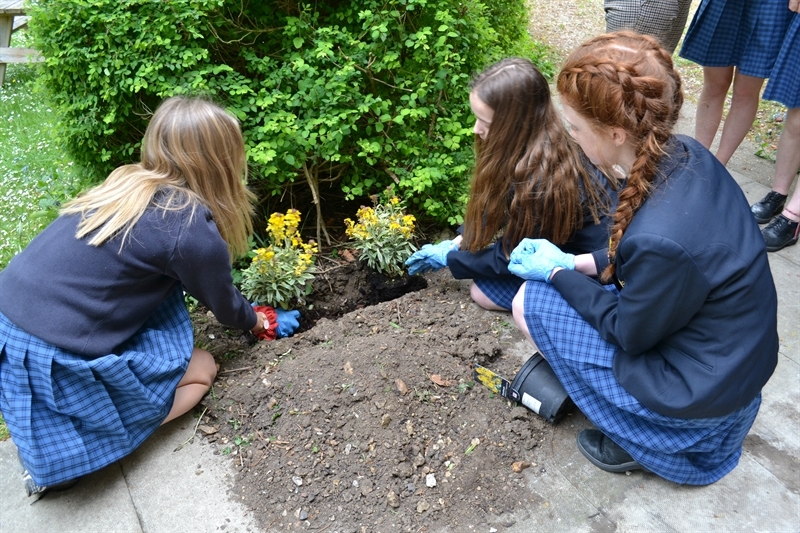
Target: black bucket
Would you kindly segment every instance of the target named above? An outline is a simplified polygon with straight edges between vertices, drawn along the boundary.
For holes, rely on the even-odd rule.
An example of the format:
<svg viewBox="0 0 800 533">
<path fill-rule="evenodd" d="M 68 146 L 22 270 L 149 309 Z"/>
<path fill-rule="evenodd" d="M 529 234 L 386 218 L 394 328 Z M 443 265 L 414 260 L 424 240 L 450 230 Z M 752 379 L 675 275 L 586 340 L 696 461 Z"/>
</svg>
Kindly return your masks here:
<svg viewBox="0 0 800 533">
<path fill-rule="evenodd" d="M 518 393 L 520 397 L 518 401 L 526 407 L 551 423 L 555 423 L 565 416 L 572 407 L 573 403 L 547 361 L 537 352 L 527 360 L 513 380 L 511 388 Z"/>
</svg>

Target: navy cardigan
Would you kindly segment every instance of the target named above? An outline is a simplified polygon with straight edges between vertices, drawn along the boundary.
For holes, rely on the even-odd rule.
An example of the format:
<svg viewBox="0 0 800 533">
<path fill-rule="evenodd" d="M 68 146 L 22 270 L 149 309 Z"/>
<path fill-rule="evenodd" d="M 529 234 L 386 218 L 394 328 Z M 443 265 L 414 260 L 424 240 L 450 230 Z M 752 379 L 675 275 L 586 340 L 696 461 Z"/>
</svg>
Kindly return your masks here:
<svg viewBox="0 0 800 533">
<path fill-rule="evenodd" d="M 605 290 L 593 279 L 575 271 L 559 270 L 551 280 L 567 301 L 609 342 L 619 347 L 613 363 L 613 371 L 620 384 L 645 406 L 664 415 L 686 418 L 721 417 L 750 402 L 760 391 L 776 368 L 779 343 L 777 331 L 777 297 L 762 236 L 739 186 L 717 159 L 694 139 L 677 135 L 669 144 L 650 195 L 634 216 L 620 243 L 615 260 L 619 297 Z M 606 265 L 598 264 L 598 272 Z"/>
<path fill-rule="evenodd" d="M 255 326 L 257 319 L 249 303 L 233 284 L 229 252 L 208 209 L 200 204 L 192 217 L 190 209 L 171 211 L 149 207 L 133 227 L 129 239 L 120 251 L 119 235 L 99 246 L 88 246 L 87 239 L 75 239 L 79 215 L 63 215 L 57 218 L 0 272 L 0 312 L 21 329 L 61 348 L 89 356 L 113 354 L 117 346 L 133 336 L 161 303 L 175 290 L 182 287 L 210 309 L 222 324 L 246 330 Z"/>
</svg>

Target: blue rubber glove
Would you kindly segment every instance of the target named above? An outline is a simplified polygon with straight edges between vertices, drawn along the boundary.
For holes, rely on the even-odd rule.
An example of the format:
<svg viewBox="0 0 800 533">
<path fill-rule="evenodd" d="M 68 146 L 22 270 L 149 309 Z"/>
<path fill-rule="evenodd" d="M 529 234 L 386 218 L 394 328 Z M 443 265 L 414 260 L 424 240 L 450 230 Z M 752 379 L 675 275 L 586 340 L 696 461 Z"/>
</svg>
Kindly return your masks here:
<svg viewBox="0 0 800 533">
<path fill-rule="evenodd" d="M 447 255 L 450 251 L 457 250 L 458 246 L 451 240 L 444 240 L 437 244 L 427 244 L 413 254 L 409 258 L 405 263 L 408 268 L 409 275 L 414 275 L 418 273 L 424 273 L 433 270 L 438 270 L 447 266 Z"/>
<path fill-rule="evenodd" d="M 562 252 L 557 246 L 545 239 L 523 239 L 511 253 L 509 261 L 508 269 L 512 274 L 527 280 L 544 281 L 550 284 L 550 277 L 553 270 L 558 267 L 569 270 L 574 270 L 574 255 Z"/>
<path fill-rule="evenodd" d="M 294 310 L 285 310 L 279 307 L 275 308 L 278 325 L 276 332 L 278 338 L 281 338 L 291 336 L 299 326 L 300 311 Z"/>
</svg>

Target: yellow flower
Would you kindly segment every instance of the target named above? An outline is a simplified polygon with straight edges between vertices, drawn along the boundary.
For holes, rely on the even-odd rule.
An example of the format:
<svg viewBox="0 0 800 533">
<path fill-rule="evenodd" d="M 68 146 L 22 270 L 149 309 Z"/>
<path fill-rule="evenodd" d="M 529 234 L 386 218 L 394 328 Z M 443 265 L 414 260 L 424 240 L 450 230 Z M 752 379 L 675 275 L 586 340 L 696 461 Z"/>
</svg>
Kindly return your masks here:
<svg viewBox="0 0 800 533">
<path fill-rule="evenodd" d="M 268 220 L 268 229 L 273 243 L 278 243 L 283 241 L 286 235 L 285 228 L 284 215 L 280 213 L 273 213 Z"/>
</svg>

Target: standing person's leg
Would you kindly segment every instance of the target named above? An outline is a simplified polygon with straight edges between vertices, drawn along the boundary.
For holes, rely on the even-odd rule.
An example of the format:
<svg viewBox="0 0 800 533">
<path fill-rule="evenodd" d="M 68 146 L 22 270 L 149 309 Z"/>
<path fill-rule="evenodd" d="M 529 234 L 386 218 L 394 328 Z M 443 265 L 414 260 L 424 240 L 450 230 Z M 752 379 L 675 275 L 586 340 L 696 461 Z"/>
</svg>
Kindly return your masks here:
<svg viewBox="0 0 800 533">
<path fill-rule="evenodd" d="M 177 385 L 172 408 L 162 423 L 166 423 L 187 412 L 198 403 L 210 388 L 216 376 L 216 364 L 211 353 L 195 347 L 185 374 Z"/>
<path fill-rule="evenodd" d="M 784 200 L 800 169 L 800 108 L 793 108 L 788 110 L 783 131 L 779 140 L 777 155 L 775 179 L 771 193 L 752 208 L 755 212 L 757 206 L 767 201 L 771 194 L 781 195 Z M 781 215 L 773 219 L 771 223 L 761 231 L 769 251 L 776 251 L 797 242 L 800 217 L 800 187 L 796 187 L 792 197 L 783 209 Z"/>
<path fill-rule="evenodd" d="M 730 158 L 741 143 L 752 125 L 757 113 L 761 89 L 765 79 L 741 74 L 737 68 L 733 81 L 733 93 L 730 108 L 725 121 L 719 146 L 716 156 L 723 165 L 727 165 Z"/>
<path fill-rule="evenodd" d="M 695 131 L 695 137 L 705 148 L 710 148 L 720 124 L 726 96 L 733 78 L 734 67 L 703 67 L 703 85 L 697 107 Z"/>
</svg>

